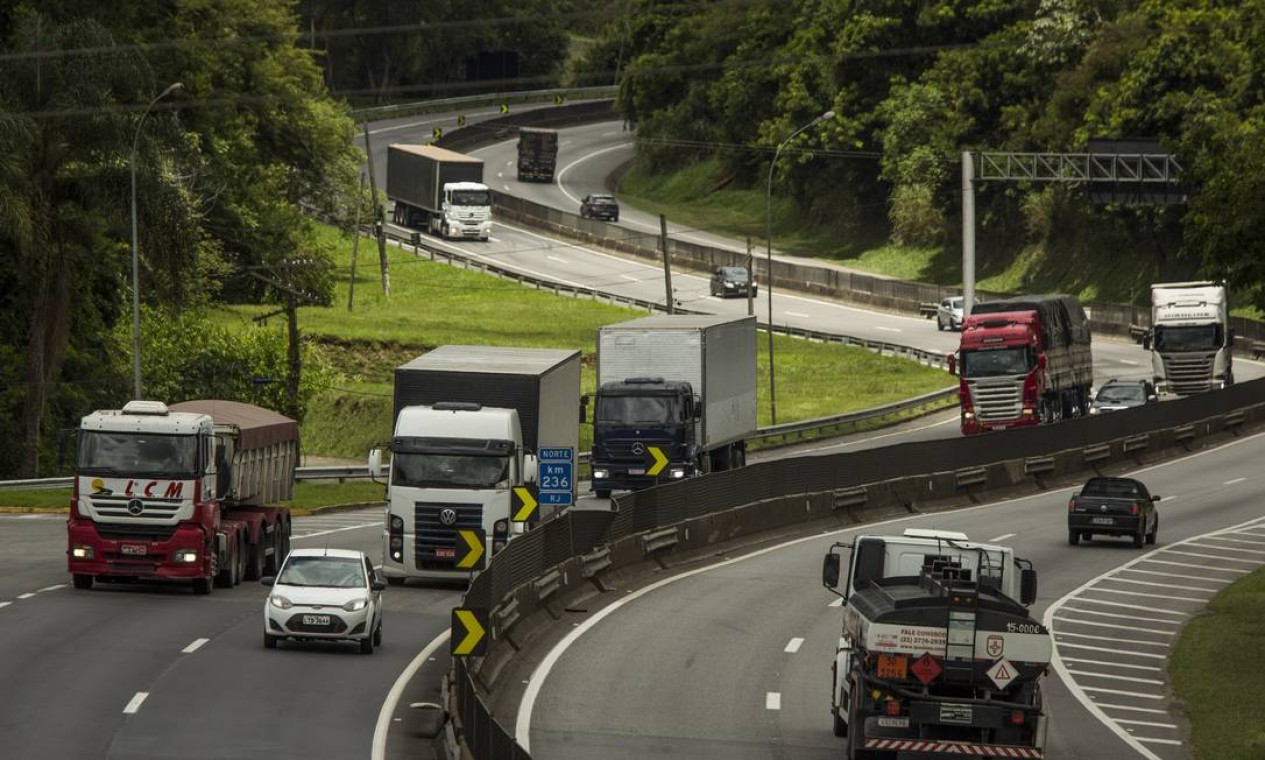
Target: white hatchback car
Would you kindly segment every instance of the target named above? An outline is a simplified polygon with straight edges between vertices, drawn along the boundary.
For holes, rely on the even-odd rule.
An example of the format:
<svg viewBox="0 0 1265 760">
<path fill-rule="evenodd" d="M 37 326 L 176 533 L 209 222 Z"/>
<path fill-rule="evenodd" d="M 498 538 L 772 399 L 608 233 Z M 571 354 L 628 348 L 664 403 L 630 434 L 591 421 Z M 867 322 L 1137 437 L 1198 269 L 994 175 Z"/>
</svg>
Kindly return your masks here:
<svg viewBox="0 0 1265 760">
<path fill-rule="evenodd" d="M 262 578 L 262 584 L 273 587 L 264 606 L 264 647 L 275 648 L 280 639 L 316 641 L 349 641 L 358 643 L 362 654 L 371 654 L 382 641 L 382 610 L 381 593 L 387 585 L 378 579 L 371 562 L 363 552 L 343 549 L 295 549 L 288 554 L 278 576 Z"/>
<path fill-rule="evenodd" d="M 964 296 L 944 298 L 937 306 L 937 327 L 941 332 L 947 329 L 956 331 L 962 329 L 964 318 Z"/>
</svg>

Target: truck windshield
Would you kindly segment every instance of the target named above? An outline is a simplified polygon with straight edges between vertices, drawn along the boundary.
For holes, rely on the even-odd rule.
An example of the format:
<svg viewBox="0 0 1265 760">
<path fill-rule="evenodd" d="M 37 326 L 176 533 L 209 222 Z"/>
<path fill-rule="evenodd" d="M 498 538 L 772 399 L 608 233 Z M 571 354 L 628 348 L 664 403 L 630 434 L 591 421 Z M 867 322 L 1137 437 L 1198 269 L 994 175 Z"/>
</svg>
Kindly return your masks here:
<svg viewBox="0 0 1265 760">
<path fill-rule="evenodd" d="M 458 206 L 491 206 L 490 192 L 487 190 L 455 190 L 451 192 L 451 204 Z"/>
<path fill-rule="evenodd" d="M 166 477 L 175 478 L 195 475 L 198 471 L 197 437 L 192 435 L 164 435 L 141 433 L 84 430 L 79 433 L 76 468 L 79 473 L 109 475 Z"/>
<path fill-rule="evenodd" d="M 642 396 L 622 395 L 610 396 L 604 395 L 599 398 L 595 413 L 595 422 L 602 423 L 634 424 L 645 423 L 665 424 L 679 422 L 680 416 L 677 411 L 678 403 L 677 398 L 670 396 Z"/>
<path fill-rule="evenodd" d="M 991 350 L 974 350 L 961 352 L 961 376 L 966 377 L 984 377 L 1023 374 L 1029 371 L 1035 363 L 1032 349 L 1028 345 L 1010 348 Z"/>
<path fill-rule="evenodd" d="M 1215 350 L 1223 345 L 1221 326 L 1215 324 L 1196 326 L 1155 326 L 1153 342 L 1155 350 L 1162 352 L 1169 351 L 1174 352 L 1208 350 Z"/>
<path fill-rule="evenodd" d="M 491 488 L 508 483 L 510 476 L 510 456 L 426 453 L 394 452 L 392 458 L 393 475 L 392 482 L 394 486 L 441 488 Z"/>
</svg>

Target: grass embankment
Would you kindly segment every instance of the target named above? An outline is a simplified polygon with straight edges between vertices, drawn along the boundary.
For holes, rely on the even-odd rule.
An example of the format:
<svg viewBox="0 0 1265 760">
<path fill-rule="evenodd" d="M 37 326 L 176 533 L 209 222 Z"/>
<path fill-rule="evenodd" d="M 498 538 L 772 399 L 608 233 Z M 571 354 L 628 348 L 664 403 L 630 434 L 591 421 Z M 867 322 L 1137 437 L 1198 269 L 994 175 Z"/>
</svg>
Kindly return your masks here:
<svg viewBox="0 0 1265 760">
<path fill-rule="evenodd" d="M 598 327 L 640 316 L 645 312 L 589 301 L 551 295 L 475 272 L 416 258 L 411 253 L 389 247 L 391 298 L 383 296 L 378 273 L 376 248 L 362 240 L 356 280 L 354 311 L 346 311 L 351 242 L 329 228 L 324 233 L 337 245 L 340 277 L 331 308 L 301 308 L 298 321 L 304 338 L 319 344 L 322 355 L 345 376 L 336 386 L 325 389 L 310 405 L 302 426 L 304 454 L 362 459 L 370 447 L 389 441 L 391 430 L 391 381 L 393 368 L 434 347 L 447 344 L 476 344 L 577 349 L 583 353 L 582 392 L 592 392 L 595 384 L 594 352 Z M 918 395 L 951 385 L 945 373 L 898 359 L 880 357 L 862 349 L 823 345 L 780 336 L 775 338 L 778 422 L 795 421 L 866 408 Z M 758 389 L 760 425 L 769 425 L 767 342 L 759 338 Z M 237 306 L 224 308 L 217 316 L 227 324 L 244 324 L 267 308 Z M 582 425 L 581 450 L 591 442 L 591 426 Z"/>
<path fill-rule="evenodd" d="M 1222 760 L 1254 760 L 1265 756 L 1265 728 L 1258 719 L 1265 713 L 1265 631 L 1260 623 L 1265 617 L 1265 570 L 1258 570 L 1221 591 L 1208 603 L 1207 614 L 1196 617 L 1187 624 L 1169 661 L 1170 682 L 1177 697 L 1183 702 L 1191 723 L 1195 757 Z"/>
<path fill-rule="evenodd" d="M 315 483 L 307 481 L 296 482 L 294 500 L 280 504 L 289 507 L 297 514 L 307 514 L 322 507 L 337 505 L 370 503 L 381 501 L 383 497 L 383 486 L 366 481 L 353 481 L 342 483 Z M 0 490 L 0 512 L 35 512 L 67 509 L 71 498 L 71 488 L 58 489 L 26 490 Z"/>
</svg>

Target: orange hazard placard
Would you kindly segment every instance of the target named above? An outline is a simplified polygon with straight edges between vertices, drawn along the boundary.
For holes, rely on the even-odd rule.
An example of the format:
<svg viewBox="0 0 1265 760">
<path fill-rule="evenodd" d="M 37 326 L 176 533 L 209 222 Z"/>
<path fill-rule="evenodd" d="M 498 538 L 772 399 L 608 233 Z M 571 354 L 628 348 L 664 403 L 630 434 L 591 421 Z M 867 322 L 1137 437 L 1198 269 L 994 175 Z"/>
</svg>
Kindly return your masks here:
<svg viewBox="0 0 1265 760">
<path fill-rule="evenodd" d="M 876 674 L 878 678 L 891 679 L 906 679 L 908 670 L 908 661 L 906 655 L 893 655 L 879 654 L 878 659 Z"/>
</svg>

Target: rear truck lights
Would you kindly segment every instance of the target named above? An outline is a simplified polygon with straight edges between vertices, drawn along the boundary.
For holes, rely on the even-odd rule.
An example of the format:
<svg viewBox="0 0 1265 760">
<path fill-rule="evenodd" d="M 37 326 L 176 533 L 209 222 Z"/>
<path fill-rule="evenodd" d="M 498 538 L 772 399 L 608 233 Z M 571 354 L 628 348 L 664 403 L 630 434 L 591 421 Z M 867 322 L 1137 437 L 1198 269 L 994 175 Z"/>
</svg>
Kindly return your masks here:
<svg viewBox="0 0 1265 760">
<path fill-rule="evenodd" d="M 197 550 L 189 549 L 183 549 L 175 551 L 175 560 L 177 563 L 188 564 L 196 564 L 199 560 L 199 555 Z"/>
<path fill-rule="evenodd" d="M 606 469 L 594 469 L 592 472 L 592 479 L 604 479 L 609 478 L 609 471 Z"/>
<path fill-rule="evenodd" d="M 349 612 L 357 612 L 366 608 L 368 604 L 368 600 L 364 598 L 359 599 L 354 599 L 343 605 L 342 609 Z"/>
<path fill-rule="evenodd" d="M 901 704 L 898 700 L 890 699 L 885 702 L 885 714 L 890 717 L 895 717 L 901 715 Z"/>
<path fill-rule="evenodd" d="M 676 479 L 683 478 L 685 475 L 685 468 L 673 468 L 670 472 L 671 478 Z"/>
<path fill-rule="evenodd" d="M 93 560 L 95 556 L 93 547 L 86 545 L 76 544 L 71 546 L 71 555 L 74 559 L 85 560 Z"/>
<path fill-rule="evenodd" d="M 269 603 L 274 607 L 281 609 L 290 609 L 295 605 L 287 598 L 282 596 L 274 595 L 269 597 Z"/>
<path fill-rule="evenodd" d="M 1014 725 L 1021 725 L 1025 722 L 1026 718 L 1024 710 L 1012 710 L 1011 717 L 1011 723 Z"/>
</svg>

